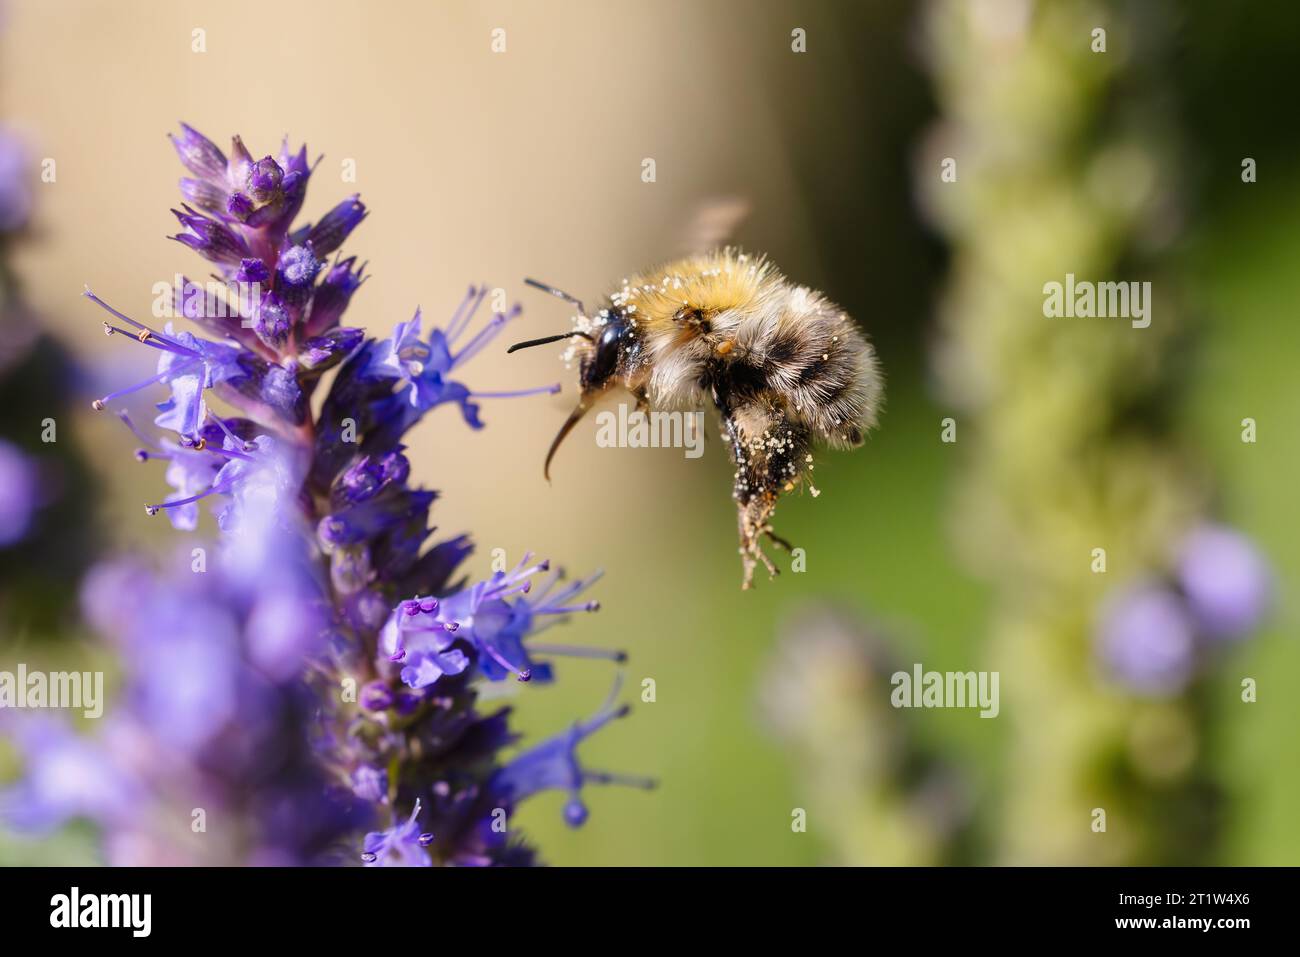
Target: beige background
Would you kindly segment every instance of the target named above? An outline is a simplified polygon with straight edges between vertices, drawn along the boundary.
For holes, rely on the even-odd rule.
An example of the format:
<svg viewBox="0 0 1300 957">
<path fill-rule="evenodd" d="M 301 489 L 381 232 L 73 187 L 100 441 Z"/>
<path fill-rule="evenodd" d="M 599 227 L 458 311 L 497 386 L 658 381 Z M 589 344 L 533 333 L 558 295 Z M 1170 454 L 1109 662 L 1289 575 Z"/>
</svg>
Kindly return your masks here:
<svg viewBox="0 0 1300 957">
<path fill-rule="evenodd" d="M 147 312 L 153 285 L 181 269 L 202 276 L 198 257 L 162 237 L 175 231 L 176 180 L 183 172 L 165 136 L 183 118 L 225 148 L 230 133 L 239 132 L 257 156 L 276 151 L 283 133 L 322 159 L 303 216 L 313 218 L 354 190 L 373 212 L 344 249 L 370 261 L 372 275 L 347 314 L 349 323 L 384 330 L 422 305 L 430 319 L 448 316 L 470 281 L 502 286 L 527 309 L 515 332 L 521 338 L 567 328 L 565 307 L 521 286 L 525 274 L 545 278 L 591 301 L 629 271 L 676 252 L 700 202 L 721 192 L 756 195 L 759 221 L 778 223 L 789 242 L 800 230 L 772 128 L 775 120 L 760 98 L 746 95 L 760 21 L 698 15 L 700 4 L 502 3 L 370 4 L 371 15 L 346 2 L 165 3 L 132 1 L 15 3 L 4 43 L 3 112 L 57 168 L 57 181 L 40 190 L 37 223 L 42 238 L 20 250 L 17 265 L 32 298 L 87 359 L 140 362 L 121 341 L 104 341 L 95 309 L 78 298 L 84 282 L 124 311 Z M 544 488 L 539 471 L 547 440 L 573 401 L 571 378 L 550 349 L 508 358 L 498 349 L 485 353 L 466 376 L 480 389 L 565 381 L 561 396 L 488 405 L 485 432 L 471 436 L 445 408 L 411 436 L 418 472 L 447 492 L 440 514 L 445 528 L 473 527 L 481 541 L 511 548 L 526 540 L 585 565 L 609 554 L 580 528 L 583 514 L 602 525 L 618 500 L 687 496 L 678 455 L 600 455 L 588 427 L 557 461 L 554 488 Z M 631 534 L 653 531 L 664 540 L 688 531 L 660 509 L 650 523 L 618 506 Z M 490 52 L 491 30 L 506 28 L 506 53 Z M 657 160 L 657 183 L 640 181 L 644 157 Z M 205 29 L 207 53 L 191 52 L 191 30 Z M 342 182 L 343 160 L 355 160 L 357 183 Z"/>
</svg>

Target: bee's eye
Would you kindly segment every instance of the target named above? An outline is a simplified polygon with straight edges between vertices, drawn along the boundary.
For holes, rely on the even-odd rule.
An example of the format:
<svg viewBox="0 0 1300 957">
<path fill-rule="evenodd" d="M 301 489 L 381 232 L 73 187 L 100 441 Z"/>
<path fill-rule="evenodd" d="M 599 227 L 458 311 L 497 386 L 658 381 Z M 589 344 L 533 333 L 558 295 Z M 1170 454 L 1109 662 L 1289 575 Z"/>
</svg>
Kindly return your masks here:
<svg viewBox="0 0 1300 957">
<path fill-rule="evenodd" d="M 619 346 L 624 327 L 619 323 L 612 323 L 604 327 L 597 340 L 594 353 L 585 375 L 588 385 L 600 385 L 614 373 L 619 355 Z"/>
</svg>

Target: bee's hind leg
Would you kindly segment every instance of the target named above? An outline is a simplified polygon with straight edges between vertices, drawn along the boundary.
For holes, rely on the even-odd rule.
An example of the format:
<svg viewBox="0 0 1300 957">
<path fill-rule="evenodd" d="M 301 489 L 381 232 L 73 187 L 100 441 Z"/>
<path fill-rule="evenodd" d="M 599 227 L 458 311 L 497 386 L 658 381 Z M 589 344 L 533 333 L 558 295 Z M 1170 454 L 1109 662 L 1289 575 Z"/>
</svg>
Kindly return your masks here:
<svg viewBox="0 0 1300 957">
<path fill-rule="evenodd" d="M 765 553 L 760 544 L 760 536 L 768 531 L 766 527 L 766 514 L 770 514 L 770 506 L 753 501 L 747 504 L 738 503 L 738 527 L 740 542 L 739 552 L 742 560 L 742 590 L 751 589 L 755 569 L 760 562 L 768 572 L 770 578 L 774 578 L 779 574 L 779 570 Z"/>
<path fill-rule="evenodd" d="M 760 562 L 773 579 L 779 572 L 759 543 L 765 534 L 776 546 L 790 550 L 789 543 L 775 535 L 770 524 L 779 496 L 799 475 L 799 466 L 807 452 L 808 435 L 805 427 L 788 419 L 778 406 L 756 401 L 737 409 L 727 408 L 716 393 L 714 397 L 723 415 L 724 434 L 736 470 L 733 497 L 738 507 L 738 526 L 743 573 L 742 589 L 751 588 L 755 568 Z"/>
<path fill-rule="evenodd" d="M 774 545 L 788 553 L 793 552 L 794 547 L 789 541 L 782 537 L 777 535 L 769 525 L 764 528 L 763 532 Z"/>
</svg>

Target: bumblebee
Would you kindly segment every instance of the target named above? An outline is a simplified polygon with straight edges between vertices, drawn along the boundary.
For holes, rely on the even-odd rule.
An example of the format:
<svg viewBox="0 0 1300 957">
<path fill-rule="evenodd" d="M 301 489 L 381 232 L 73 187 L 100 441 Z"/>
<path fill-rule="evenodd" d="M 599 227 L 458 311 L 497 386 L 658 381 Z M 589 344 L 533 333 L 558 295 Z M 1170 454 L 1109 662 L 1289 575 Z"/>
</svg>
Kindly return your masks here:
<svg viewBox="0 0 1300 957">
<path fill-rule="evenodd" d="M 577 310 L 573 331 L 514 344 L 509 352 L 569 339 L 569 358 L 577 361 L 580 401 L 552 442 L 543 467 L 546 478 L 557 449 L 598 398 L 616 386 L 629 391 L 641 409 L 694 410 L 711 403 L 721 415 L 722 435 L 735 468 L 733 495 L 737 507 L 743 589 L 751 587 L 755 568 L 760 562 L 773 577 L 778 571 L 760 545 L 762 537 L 789 551 L 791 545 L 774 533 L 771 523 L 779 496 L 805 482 L 813 496 L 820 494 L 811 481 L 813 442 L 844 449 L 862 445 L 864 433 L 875 424 L 884 389 L 875 351 L 847 314 L 817 291 L 789 282 L 770 261 L 727 248 L 677 260 L 627 279 L 592 316 L 574 296 L 532 279 L 525 282 L 571 303 Z"/>
</svg>

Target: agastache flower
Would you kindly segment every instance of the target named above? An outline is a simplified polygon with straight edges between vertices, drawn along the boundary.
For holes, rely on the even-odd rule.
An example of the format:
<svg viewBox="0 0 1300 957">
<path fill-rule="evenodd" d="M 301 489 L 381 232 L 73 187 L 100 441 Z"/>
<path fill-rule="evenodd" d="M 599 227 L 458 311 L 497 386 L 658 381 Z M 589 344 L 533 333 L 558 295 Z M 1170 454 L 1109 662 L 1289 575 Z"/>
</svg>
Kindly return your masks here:
<svg viewBox="0 0 1300 957">
<path fill-rule="evenodd" d="M 434 838 L 431 833 L 421 831 L 418 818 L 421 810 L 421 802 L 417 799 L 408 819 L 386 830 L 367 834 L 363 843 L 362 860 L 365 866 L 394 866 L 427 867 L 433 865 L 430 857 L 424 850 Z"/>
<path fill-rule="evenodd" d="M 422 316 L 418 309 L 411 320 L 397 324 L 391 337 L 381 342 L 371 355 L 365 374 L 376 379 L 396 379 L 400 384 L 400 392 L 412 410 L 402 415 L 402 421 L 414 419 L 438 405 L 451 402 L 459 404 L 466 422 L 476 429 L 482 426 L 474 399 L 519 397 L 541 393 L 554 394 L 560 390 L 557 384 L 530 389 L 500 392 L 474 392 L 465 386 L 448 378 L 451 372 L 471 359 L 489 345 L 507 322 L 519 314 L 519 307 L 515 306 L 507 313 L 495 313 L 487 324 L 455 350 L 455 345 L 468 329 L 488 290 L 471 288 L 446 330 L 432 329 L 427 342 L 421 339 Z"/>
<path fill-rule="evenodd" d="M 400 679 L 415 690 L 434 684 L 443 674 L 459 674 L 463 657 L 453 646 L 456 641 L 467 642 L 478 652 L 478 667 L 489 681 L 499 681 L 512 674 L 520 682 L 551 680 L 550 666 L 534 662 L 529 653 L 624 660 L 622 654 L 604 649 L 557 645 L 525 645 L 525 640 L 550 626 L 546 616 L 564 616 L 570 613 L 597 611 L 600 603 L 593 601 L 574 603 L 573 599 L 593 584 L 599 575 L 556 589 L 561 573 L 554 572 L 535 595 L 531 595 L 533 574 L 549 570 L 549 562 L 532 563 L 529 555 L 511 572 L 500 572 L 441 601 L 431 596 L 403 601 L 391 614 L 379 636 L 380 651 L 391 661 L 402 663 Z"/>
<path fill-rule="evenodd" d="M 620 687 L 616 684 L 609 698 L 600 711 L 588 719 L 576 722 L 565 732 L 522 753 L 494 775 L 489 788 L 503 800 L 513 804 L 546 790 L 561 790 L 569 795 L 562 812 L 565 821 L 572 827 L 578 827 L 585 823 L 589 813 L 581 798 L 581 789 L 588 784 L 617 784 L 644 789 L 654 788 L 655 784 L 651 779 L 585 768 L 579 760 L 577 752 L 579 744 L 613 720 L 625 716 L 629 708 L 614 704 Z"/>
<path fill-rule="evenodd" d="M 165 479 L 176 490 L 163 502 L 173 526 L 179 530 L 193 531 L 197 526 L 199 514 L 198 501 L 208 493 L 224 462 L 224 458 L 208 449 L 212 442 L 222 443 L 221 430 L 214 424 L 207 425 L 200 431 L 199 440 L 187 446 L 162 436 L 151 438 L 138 429 L 126 412 L 119 412 L 119 417 L 143 444 L 134 454 L 138 461 L 167 460 Z"/>
<path fill-rule="evenodd" d="M 506 708 L 480 714 L 477 689 L 484 681 L 554 679 L 552 658 L 568 655 L 622 661 L 620 652 L 536 642 L 545 627 L 598 604 L 578 597 L 596 577 L 562 583 L 557 571 L 534 591 L 533 578 L 550 567 L 527 556 L 514 568 L 468 586 L 456 574 L 472 547 L 465 535 L 432 543 L 429 515 L 437 493 L 413 486 L 402 439 L 432 408 L 456 403 L 470 426 L 481 427 L 477 401 L 556 391 L 559 386 L 481 393 L 458 381 L 464 368 L 520 310 L 513 307 L 470 329 L 488 289 L 472 288 L 447 325 L 424 336 L 420 311 L 381 341 L 339 324 L 365 273 L 352 256 L 324 265 L 367 214 L 354 195 L 313 224 L 292 229 L 310 174 L 305 148 L 256 159 L 236 136 L 229 155 L 186 125 L 172 142 L 191 176 L 182 179 L 181 242 L 217 265 L 224 279 L 258 285 L 260 292 L 237 318 L 190 315 L 210 338 L 135 321 L 89 292 L 85 295 L 115 318 L 105 328 L 161 353 L 155 376 L 94 401 L 96 410 L 149 386 L 167 389 L 150 435 L 119 409 L 119 417 L 141 443 L 139 461 L 165 460 L 173 492 L 145 509 L 168 514 L 176 528 L 195 529 L 201 502 L 217 503 L 221 573 L 189 574 L 182 584 L 141 576 L 130 587 L 94 588 L 86 611 L 136 666 L 127 721 L 140 748 L 123 774 L 132 794 L 155 795 L 178 754 L 195 755 L 194 769 L 217 769 L 218 803 L 243 807 L 262 845 L 245 851 L 248 862 L 320 862 L 341 836 L 350 848 L 343 857 L 370 865 L 528 864 L 535 853 L 500 824 L 518 803 L 541 790 L 560 787 L 571 795 L 565 818 L 576 826 L 587 814 L 577 795 L 585 783 L 649 784 L 585 769 L 577 762 L 577 745 L 628 708 L 608 703 L 598 715 L 503 765 L 498 754 L 516 741 Z M 67 816 L 85 801 L 26 788 L 22 814 L 31 820 Z M 95 819 L 136 839 L 160 818 L 143 808 L 120 815 L 116 804 Z M 337 368 L 316 416 L 308 400 L 330 368 Z M 281 761 L 277 773 L 256 773 L 259 757 Z M 234 408 L 229 416 L 213 410 L 211 396 Z"/>
<path fill-rule="evenodd" d="M 92 405 L 96 411 L 104 409 L 111 401 L 157 383 L 171 386 L 171 397 L 159 405 L 160 414 L 155 422 L 160 426 L 177 432 L 183 440 L 197 441 L 197 431 L 205 415 L 204 391 L 208 388 L 240 376 L 239 349 L 233 345 L 202 340 L 187 332 L 175 332 L 169 322 L 161 333 L 117 311 L 86 288 L 83 295 L 135 330 L 133 332 L 105 321 L 104 328 L 107 335 L 126 335 L 159 351 L 158 370 L 154 376 L 95 400 Z"/>
</svg>

